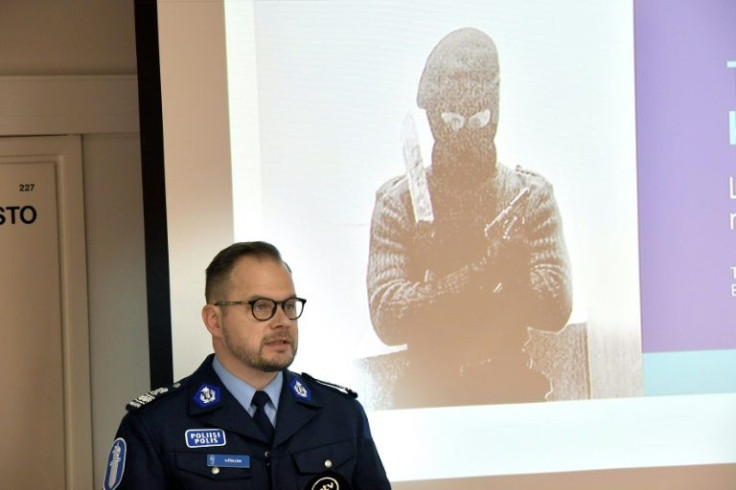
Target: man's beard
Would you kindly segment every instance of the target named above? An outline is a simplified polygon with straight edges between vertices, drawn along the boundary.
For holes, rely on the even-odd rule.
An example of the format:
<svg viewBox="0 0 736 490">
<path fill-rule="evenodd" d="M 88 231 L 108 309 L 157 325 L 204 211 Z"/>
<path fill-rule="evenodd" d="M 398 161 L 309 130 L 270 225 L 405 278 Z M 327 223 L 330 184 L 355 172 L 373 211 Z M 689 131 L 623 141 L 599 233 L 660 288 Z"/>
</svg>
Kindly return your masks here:
<svg viewBox="0 0 736 490">
<path fill-rule="evenodd" d="M 229 329 L 223 329 L 223 338 L 225 345 L 232 354 L 234 356 L 244 364 L 252 368 L 267 372 L 277 372 L 287 368 L 293 363 L 297 350 L 297 339 L 290 335 L 285 336 L 279 335 L 264 338 L 261 343 L 257 351 L 250 351 L 244 346 L 236 342 L 230 334 Z M 275 338 L 279 338 L 288 339 L 292 349 L 292 354 L 288 359 L 280 361 L 266 359 L 263 355 L 263 348 L 266 342 Z"/>
</svg>

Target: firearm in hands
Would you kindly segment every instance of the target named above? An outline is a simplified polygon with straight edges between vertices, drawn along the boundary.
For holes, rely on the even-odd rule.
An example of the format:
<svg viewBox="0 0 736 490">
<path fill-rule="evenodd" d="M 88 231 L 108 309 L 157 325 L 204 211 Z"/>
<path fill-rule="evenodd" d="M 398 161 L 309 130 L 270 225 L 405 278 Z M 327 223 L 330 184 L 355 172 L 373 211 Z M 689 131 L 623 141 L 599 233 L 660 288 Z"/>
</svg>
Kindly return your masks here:
<svg viewBox="0 0 736 490">
<path fill-rule="evenodd" d="M 514 208 L 530 194 L 530 188 L 524 187 L 511 201 L 510 203 L 495 216 L 491 222 L 486 225 L 484 231 L 486 238 L 492 242 L 489 248 L 489 254 L 492 254 L 491 249 L 498 254 L 499 239 L 504 242 L 508 242 L 511 238 L 511 232 L 518 220 L 518 216 L 512 215 Z M 503 281 L 499 281 L 493 290 L 493 294 L 500 294 L 504 287 Z M 502 227 L 501 233 L 497 233 L 496 229 Z M 495 238 L 491 237 L 495 234 Z M 495 240 L 495 245 L 492 244 Z"/>
<path fill-rule="evenodd" d="M 486 225 L 484 231 L 486 238 L 490 238 L 491 234 L 496 227 L 503 226 L 503 231 L 501 236 L 504 240 L 508 240 L 510 238 L 509 234 L 518 219 L 516 216 L 510 216 L 516 206 L 525 198 L 529 195 L 530 191 L 529 187 L 524 187 L 511 201 L 504 209 L 502 209 L 490 223 Z"/>
</svg>

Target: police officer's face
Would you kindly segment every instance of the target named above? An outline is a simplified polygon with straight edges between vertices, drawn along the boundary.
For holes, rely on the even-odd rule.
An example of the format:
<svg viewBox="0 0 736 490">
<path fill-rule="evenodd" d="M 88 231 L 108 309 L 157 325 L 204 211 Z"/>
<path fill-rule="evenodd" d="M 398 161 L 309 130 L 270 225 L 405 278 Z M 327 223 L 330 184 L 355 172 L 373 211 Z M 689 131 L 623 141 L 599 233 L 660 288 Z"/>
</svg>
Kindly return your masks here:
<svg viewBox="0 0 736 490">
<path fill-rule="evenodd" d="M 253 315 L 248 305 L 222 308 L 221 324 L 222 340 L 228 355 L 233 357 L 245 367 L 267 372 L 274 372 L 288 367 L 293 361 L 296 354 L 298 342 L 298 329 L 297 320 L 289 320 L 281 307 L 277 307 L 275 315 L 269 320 L 259 321 Z M 226 300 L 243 300 L 248 301 L 260 298 L 269 298 L 279 302 L 296 296 L 291 275 L 282 264 L 269 259 L 261 260 L 250 256 L 239 259 L 231 273 L 228 292 Z"/>
</svg>

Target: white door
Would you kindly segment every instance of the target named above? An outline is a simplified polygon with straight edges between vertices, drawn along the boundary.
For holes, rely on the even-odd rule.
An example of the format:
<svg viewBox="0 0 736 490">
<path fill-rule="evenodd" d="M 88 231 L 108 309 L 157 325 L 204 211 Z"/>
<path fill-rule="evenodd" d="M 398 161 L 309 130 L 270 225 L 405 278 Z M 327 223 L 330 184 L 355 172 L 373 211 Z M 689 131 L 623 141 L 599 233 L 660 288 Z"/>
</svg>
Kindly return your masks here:
<svg viewBox="0 0 736 490">
<path fill-rule="evenodd" d="M 0 419 L 0 471 L 3 489 L 84 489 L 92 487 L 91 432 L 86 274 L 81 143 L 79 136 L 0 138 L 0 310 L 0 385 L 4 394 L 3 415 Z"/>
</svg>

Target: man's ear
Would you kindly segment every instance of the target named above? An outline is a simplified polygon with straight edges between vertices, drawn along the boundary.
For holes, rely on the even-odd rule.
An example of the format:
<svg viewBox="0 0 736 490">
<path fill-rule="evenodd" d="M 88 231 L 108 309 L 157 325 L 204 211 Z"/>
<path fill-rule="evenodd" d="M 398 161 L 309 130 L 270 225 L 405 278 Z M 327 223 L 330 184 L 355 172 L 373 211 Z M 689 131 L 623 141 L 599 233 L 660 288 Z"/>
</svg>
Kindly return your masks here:
<svg viewBox="0 0 736 490">
<path fill-rule="evenodd" d="M 206 304 L 202 310 L 202 319 L 207 329 L 213 337 L 220 337 L 222 329 L 222 312 L 220 308 L 211 304 Z"/>
</svg>

